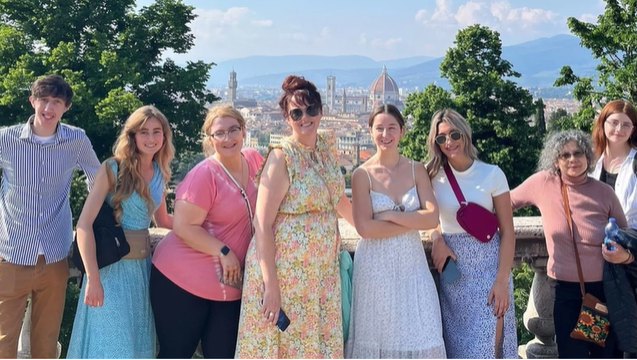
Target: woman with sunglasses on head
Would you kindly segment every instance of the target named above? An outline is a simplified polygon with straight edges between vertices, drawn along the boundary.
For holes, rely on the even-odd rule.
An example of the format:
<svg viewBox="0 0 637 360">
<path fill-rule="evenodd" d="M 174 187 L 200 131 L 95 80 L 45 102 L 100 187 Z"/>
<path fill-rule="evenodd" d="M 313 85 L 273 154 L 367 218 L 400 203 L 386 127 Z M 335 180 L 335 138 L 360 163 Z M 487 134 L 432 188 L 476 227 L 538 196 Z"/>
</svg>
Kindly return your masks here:
<svg viewBox="0 0 637 360">
<path fill-rule="evenodd" d="M 585 290 L 603 302 L 606 298 L 602 281 L 604 258 L 602 254 L 602 243 L 604 239 L 604 229 L 610 217 L 614 217 L 620 227 L 626 227 L 626 220 L 619 201 L 612 189 L 605 184 L 588 176 L 594 165 L 594 156 L 589 136 L 578 130 L 569 130 L 552 134 L 546 141 L 542 150 L 538 165 L 538 172 L 531 176 L 511 192 L 511 202 L 514 209 L 532 205 L 540 210 L 549 257 L 547 267 L 547 275 L 555 281 L 554 307 L 553 314 L 558 354 L 560 358 L 606 358 L 613 357 L 613 345 L 612 334 L 608 337 L 605 348 L 582 340 L 571 338 L 570 334 L 577 323 L 583 296 L 580 286 L 579 266 L 581 269 Z M 577 245 L 577 254 L 573 246 Z"/>
<path fill-rule="evenodd" d="M 339 263 L 340 238 L 338 230 L 337 212 L 351 223 L 351 204 L 344 193 L 344 178 L 337 163 L 336 144 L 334 137 L 317 133 L 322 113 L 321 97 L 315 85 L 301 77 L 290 74 L 283 82 L 279 105 L 292 131 L 292 135 L 270 150 L 259 176 L 259 188 L 255 214 L 255 237 L 250 245 L 246 259 L 245 279 L 236 356 L 240 358 L 343 358 L 343 344 Z"/>
<path fill-rule="evenodd" d="M 592 133 L 594 154 L 598 159 L 595 168 L 590 176 L 607 184 L 615 190 L 630 228 L 637 229 L 637 133 L 634 129 L 637 125 L 637 112 L 632 103 L 626 100 L 613 100 L 606 104 L 595 121 Z M 635 278 L 637 264 L 631 250 L 611 240 L 612 250 L 604 247 L 603 252 L 604 259 L 611 263 L 626 265 L 626 273 L 633 282 L 637 282 Z M 637 354 L 630 354 L 629 358 L 636 358 Z M 631 285 L 623 282 L 624 287 Z M 623 311 L 620 316 L 628 315 Z M 609 307 L 609 311 L 614 309 Z"/>
<path fill-rule="evenodd" d="M 356 228 L 362 238 L 358 243 L 354 260 L 352 286 L 352 306 L 349 336 L 346 346 L 346 358 L 445 358 L 445 347 L 442 335 L 442 326 L 438 296 L 418 230 L 428 230 L 437 226 L 439 215 L 430 180 L 423 165 L 399 155 L 398 144 L 405 130 L 403 117 L 395 105 L 380 105 L 373 110 L 369 118 L 369 130 L 378 152 L 354 171 L 352 179 L 353 218 Z"/>
<path fill-rule="evenodd" d="M 253 233 L 252 214 L 255 206 L 257 189 L 253 181 L 262 160 L 261 155 L 254 149 L 242 148 L 245 135 L 245 121 L 240 112 L 229 106 L 216 106 L 209 110 L 202 128 L 204 153 L 209 156 L 191 169 L 176 190 L 173 230 L 158 244 L 154 253 L 150 284 L 151 299 L 160 349 L 158 358 L 191 358 L 200 341 L 204 358 L 233 358 L 235 350 L 240 308 L 242 271 L 246 252 Z"/>
<path fill-rule="evenodd" d="M 511 274 L 515 244 L 514 231 L 508 184 L 505 175 L 499 167 L 482 162 L 477 158 L 477 150 L 472 143 L 470 127 L 459 113 L 450 109 L 444 109 L 433 114 L 428 140 L 430 159 L 426 166 L 439 207 L 440 227 L 430 233 L 433 242 L 432 255 L 437 270 L 442 273 L 445 263 L 455 261 L 460 277 L 451 282 L 440 280 L 440 295 L 447 356 L 451 358 L 517 358 L 517 339 L 513 299 L 513 284 Z M 457 220 L 456 214 L 461 205 L 452 188 L 447 172 L 455 179 L 466 201 L 474 203 L 495 214 L 498 230 L 485 242 L 480 241 L 464 229 Z"/>
</svg>

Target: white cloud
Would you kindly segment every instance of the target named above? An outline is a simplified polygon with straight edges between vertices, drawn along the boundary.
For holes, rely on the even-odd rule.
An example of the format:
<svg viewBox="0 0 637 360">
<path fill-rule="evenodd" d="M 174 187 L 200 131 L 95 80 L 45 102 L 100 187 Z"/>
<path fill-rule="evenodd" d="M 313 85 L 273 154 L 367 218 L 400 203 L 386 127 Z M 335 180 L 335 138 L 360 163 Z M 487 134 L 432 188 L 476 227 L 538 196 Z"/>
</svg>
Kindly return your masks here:
<svg viewBox="0 0 637 360">
<path fill-rule="evenodd" d="M 415 20 L 420 22 L 425 20 L 427 16 L 427 10 L 423 9 L 419 9 L 421 10 L 418 10 L 414 18 L 415 18 Z"/>
<path fill-rule="evenodd" d="M 371 41 L 371 46 L 376 48 L 391 49 L 395 48 L 397 45 L 402 43 L 403 39 L 400 37 L 396 38 L 392 38 L 386 39 L 380 38 L 376 38 Z"/>
<path fill-rule="evenodd" d="M 458 29 L 477 23 L 486 25 L 500 31 L 504 30 L 512 32 L 522 29 L 541 30 L 541 26 L 554 25 L 565 22 L 557 13 L 547 9 L 524 7 L 513 7 L 508 0 L 485 1 L 481 0 L 471 0 L 461 5 L 454 11 L 451 7 L 451 0 L 436 0 L 436 8 L 431 14 L 425 9 L 418 10 L 415 15 L 415 20 L 429 27 L 452 27 Z"/>
<path fill-rule="evenodd" d="M 256 26 L 265 27 L 270 27 L 273 25 L 273 21 L 268 19 L 264 20 L 255 20 L 251 21 L 252 24 Z"/>
<path fill-rule="evenodd" d="M 590 23 L 596 23 L 597 21 L 597 15 L 592 14 L 588 13 L 586 13 L 581 15 L 577 18 L 581 21 L 587 22 Z"/>
<path fill-rule="evenodd" d="M 359 38 L 359 42 L 357 42 L 361 45 L 365 45 L 367 42 L 367 40 L 366 33 L 361 33 Z"/>
<path fill-rule="evenodd" d="M 308 38 L 306 34 L 299 32 L 295 32 L 297 33 L 283 33 L 279 34 L 279 35 L 281 39 L 290 40 L 301 42 L 307 42 Z"/>
<path fill-rule="evenodd" d="M 326 41 L 330 39 L 331 37 L 331 32 L 329 27 L 323 27 L 320 33 L 316 39 L 317 42 Z"/>
<path fill-rule="evenodd" d="M 473 24 L 480 23 L 484 24 L 488 22 L 491 14 L 486 3 L 482 2 L 469 1 L 465 4 L 461 5 L 456 13 L 453 17 L 461 27 L 465 27 Z"/>
</svg>

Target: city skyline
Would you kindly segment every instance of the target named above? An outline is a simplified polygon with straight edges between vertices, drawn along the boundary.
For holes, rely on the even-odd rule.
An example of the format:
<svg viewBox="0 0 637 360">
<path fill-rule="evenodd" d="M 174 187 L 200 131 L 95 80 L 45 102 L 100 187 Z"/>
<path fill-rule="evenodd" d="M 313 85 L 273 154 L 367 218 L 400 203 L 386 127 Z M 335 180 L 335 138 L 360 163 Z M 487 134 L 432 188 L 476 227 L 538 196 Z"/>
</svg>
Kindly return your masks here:
<svg viewBox="0 0 637 360">
<path fill-rule="evenodd" d="M 186 54 L 165 54 L 178 62 L 201 60 L 218 63 L 223 61 L 256 55 L 363 55 L 378 61 L 417 56 L 442 56 L 447 48 L 452 45 L 457 30 L 475 23 L 483 24 L 499 32 L 504 45 L 512 45 L 539 38 L 570 33 L 565 21 L 570 16 L 593 23 L 604 8 L 605 2 L 601 0 L 501 0 L 497 1 L 481 0 L 429 0 L 425 1 L 405 0 L 388 5 L 376 0 L 343 2 L 326 0 L 319 6 L 310 7 L 307 3 L 287 1 L 265 2 L 254 0 L 235 1 L 219 0 L 212 3 L 202 0 L 183 0 L 186 4 L 194 6 L 197 17 L 190 25 L 195 38 L 195 46 Z M 137 7 L 148 6 L 154 0 L 137 0 Z"/>
</svg>

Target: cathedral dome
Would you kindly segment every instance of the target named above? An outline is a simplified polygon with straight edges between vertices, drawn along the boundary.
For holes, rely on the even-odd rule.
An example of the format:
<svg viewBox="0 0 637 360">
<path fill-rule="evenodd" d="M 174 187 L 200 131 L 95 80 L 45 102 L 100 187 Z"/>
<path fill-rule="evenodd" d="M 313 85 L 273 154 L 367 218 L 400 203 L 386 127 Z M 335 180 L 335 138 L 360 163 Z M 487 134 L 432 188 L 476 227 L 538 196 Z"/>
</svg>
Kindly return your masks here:
<svg viewBox="0 0 637 360">
<path fill-rule="evenodd" d="M 396 83 L 387 73 L 386 66 L 383 66 L 381 74 L 373 81 L 370 87 L 369 91 L 370 95 L 381 95 L 384 93 L 398 93 L 399 89 Z"/>
</svg>

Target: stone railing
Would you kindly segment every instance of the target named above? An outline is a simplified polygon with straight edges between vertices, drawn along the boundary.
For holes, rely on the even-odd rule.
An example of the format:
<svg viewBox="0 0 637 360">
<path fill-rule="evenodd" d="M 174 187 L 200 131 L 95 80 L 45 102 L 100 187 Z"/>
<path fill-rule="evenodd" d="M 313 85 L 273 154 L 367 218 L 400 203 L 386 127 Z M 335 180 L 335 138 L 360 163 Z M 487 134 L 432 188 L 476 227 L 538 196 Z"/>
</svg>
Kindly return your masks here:
<svg viewBox="0 0 637 360">
<path fill-rule="evenodd" d="M 553 291 L 546 272 L 546 266 L 548 257 L 540 217 L 518 217 L 514 219 L 516 242 L 514 267 L 523 262 L 527 263 L 534 271 L 534 277 L 526 310 L 523 316 L 524 326 L 536 337 L 528 343 L 519 347 L 518 353 L 521 358 L 537 359 L 546 358 L 557 358 L 557 349 L 554 341 L 553 310 Z M 359 238 L 356 230 L 342 219 L 340 219 L 340 226 L 342 241 L 342 248 L 354 255 Z M 23 326 L 23 331 L 21 335 L 20 358 L 29 358 L 28 326 Z M 431 261 L 431 242 L 423 232 L 422 235 L 423 245 L 428 257 L 431 270 L 437 280 L 438 275 Z M 151 241 L 153 248 L 169 230 L 154 228 L 151 232 Z M 79 272 L 75 269 L 71 269 L 71 276 L 79 276 Z M 24 324 L 28 324 L 30 311 L 27 311 Z"/>
</svg>

